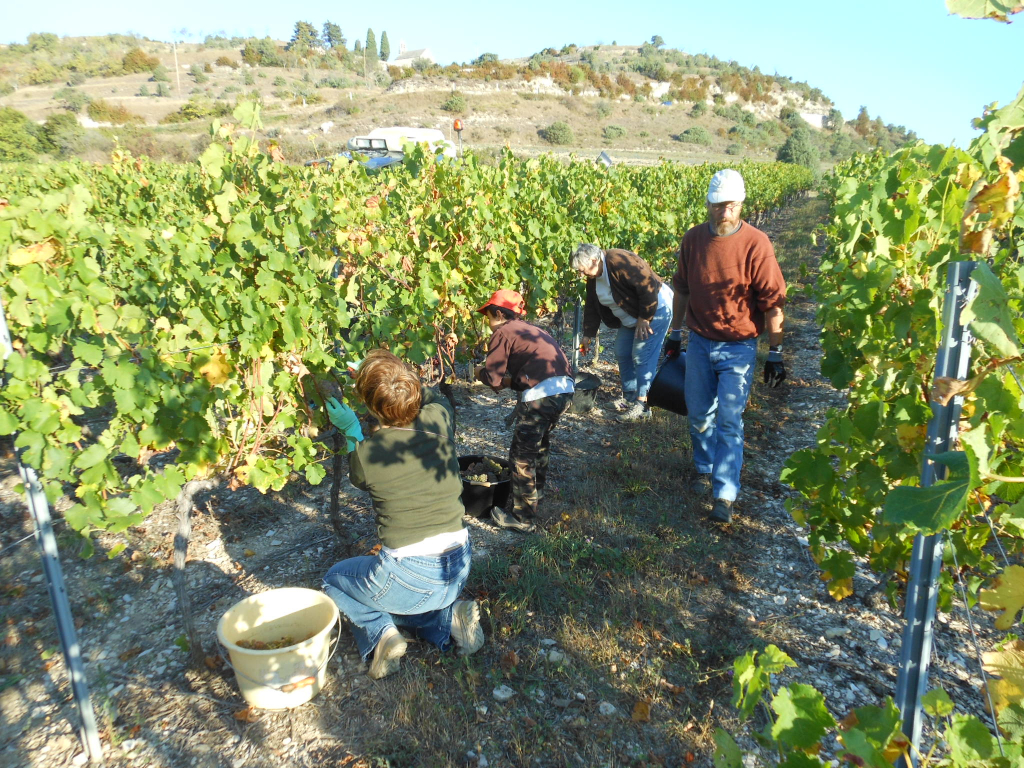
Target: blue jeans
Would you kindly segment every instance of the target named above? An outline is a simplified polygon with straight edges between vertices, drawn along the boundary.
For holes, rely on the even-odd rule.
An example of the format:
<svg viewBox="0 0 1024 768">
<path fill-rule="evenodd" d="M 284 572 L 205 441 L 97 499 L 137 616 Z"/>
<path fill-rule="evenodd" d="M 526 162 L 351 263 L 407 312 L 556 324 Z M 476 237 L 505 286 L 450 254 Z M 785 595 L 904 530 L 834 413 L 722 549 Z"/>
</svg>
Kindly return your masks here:
<svg viewBox="0 0 1024 768">
<path fill-rule="evenodd" d="M 712 341 L 690 330 L 686 355 L 685 395 L 695 464 L 698 472 L 711 475 L 714 498 L 734 501 L 739 493 L 744 441 L 743 416 L 751 387 L 756 357 L 757 339 L 733 342 Z"/>
<path fill-rule="evenodd" d="M 446 651 L 451 645 L 450 633 L 452 617 L 452 606 L 465 584 L 471 566 L 471 545 L 464 545 L 439 556 L 395 558 L 382 550 L 378 555 L 349 558 L 336 564 L 324 576 L 322 587 L 352 623 L 352 628 L 361 656 L 365 661 L 372 653 L 387 628 L 398 626 L 413 629 L 417 635 Z"/>
<path fill-rule="evenodd" d="M 644 340 L 635 340 L 635 328 L 619 327 L 615 343 L 615 352 L 618 363 L 623 395 L 627 400 L 635 400 L 640 397 L 646 398 L 655 374 L 659 356 L 672 320 L 673 292 L 667 284 L 663 284 L 659 296 L 659 304 L 651 325 L 652 334 Z"/>
</svg>

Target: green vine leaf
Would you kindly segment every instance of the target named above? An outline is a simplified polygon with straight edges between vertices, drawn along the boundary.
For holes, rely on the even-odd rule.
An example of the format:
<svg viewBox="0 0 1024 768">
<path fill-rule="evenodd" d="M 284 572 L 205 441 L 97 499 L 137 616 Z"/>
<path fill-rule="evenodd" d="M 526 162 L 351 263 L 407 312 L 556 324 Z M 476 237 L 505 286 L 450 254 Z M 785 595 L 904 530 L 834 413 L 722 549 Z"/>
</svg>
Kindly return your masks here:
<svg viewBox="0 0 1024 768">
<path fill-rule="evenodd" d="M 1014 0 L 959 0 L 946 0 L 946 7 L 949 12 L 969 19 L 991 19 L 1006 23 L 1010 22 L 1009 16 L 1024 10 L 1024 5 Z"/>
<path fill-rule="evenodd" d="M 1018 342 L 1018 334 L 1013 323 L 1014 314 L 1009 305 L 1009 299 L 1001 282 L 984 261 L 978 261 L 971 275 L 971 280 L 979 286 L 979 292 L 961 313 L 961 322 L 969 327 L 974 335 L 981 340 L 992 356 L 1005 359 L 1018 357 L 1022 354 Z"/>
<path fill-rule="evenodd" d="M 798 748 L 809 749 L 816 745 L 829 729 L 837 725 L 826 707 L 823 695 L 810 685 L 794 684 L 779 690 L 772 702 L 772 708 L 778 716 L 771 730 L 772 737 L 781 742 Z"/>
<path fill-rule="evenodd" d="M 926 534 L 933 534 L 951 527 L 965 507 L 969 491 L 980 484 L 975 471 L 971 468 L 966 452 L 956 451 L 927 457 L 932 460 L 948 467 L 948 478 L 927 488 L 902 486 L 892 490 L 886 498 L 882 520 L 889 525 L 903 525 Z"/>
</svg>

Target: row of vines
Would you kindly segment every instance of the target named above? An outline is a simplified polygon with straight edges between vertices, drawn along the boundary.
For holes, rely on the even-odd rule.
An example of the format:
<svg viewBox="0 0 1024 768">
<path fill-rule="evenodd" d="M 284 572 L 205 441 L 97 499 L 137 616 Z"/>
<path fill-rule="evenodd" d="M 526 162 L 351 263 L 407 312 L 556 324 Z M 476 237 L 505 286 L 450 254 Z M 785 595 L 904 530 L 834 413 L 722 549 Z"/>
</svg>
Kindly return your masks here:
<svg viewBox="0 0 1024 768">
<path fill-rule="evenodd" d="M 792 454 L 781 477 L 799 493 L 787 505 L 796 520 L 808 528 L 810 548 L 835 599 L 851 595 L 857 557 L 883 575 L 893 603 L 905 587 L 914 537 L 918 534 L 946 536 L 945 563 L 940 582 L 940 607 L 948 611 L 960 580 L 969 603 L 999 613 L 994 626 L 1008 634 L 981 657 L 988 679 L 984 696 L 997 727 L 991 729 L 976 717 L 959 713 L 941 688 L 928 693 L 922 703 L 938 735 L 927 755 L 913 755 L 915 764 L 1021 766 L 1024 757 L 1024 644 L 1014 632 L 1024 601 L 1024 568 L 1018 564 L 1024 543 L 1024 297 L 1024 89 L 1008 107 L 989 109 L 975 124 L 983 131 L 967 151 L 917 143 L 893 154 L 858 157 L 838 167 L 826 185 L 832 207 L 818 285 L 823 351 L 822 373 L 849 396 L 847 408 L 830 411 L 812 447 Z M 770 714 L 763 736 L 787 765 L 821 766 L 817 753 L 836 734 L 840 761 L 883 768 L 910 754 L 911 745 L 900 729 L 901 714 L 894 705 L 858 707 L 838 724 L 815 688 L 797 683 L 772 691 L 771 676 L 796 665 L 781 649 L 772 647 L 745 655 L 736 663 L 735 702 L 745 717 L 762 701 Z M 976 294 L 966 302 L 961 319 L 974 337 L 969 381 L 935 378 L 947 268 L 950 261 L 973 261 Z M 933 404 L 955 397 L 964 399 L 957 447 L 937 456 L 928 452 L 926 435 Z M 721 768 L 742 766 L 740 751 L 730 736 L 719 732 L 716 761 Z M 942 464 L 944 479 L 929 488 L 919 486 L 923 462 Z"/>
<path fill-rule="evenodd" d="M 160 164 L 119 154 L 107 166 L 78 163 L 4 167 L 4 201 L 0 201 L 0 289 L 16 351 L 2 363 L 5 386 L 0 393 L 0 436 L 15 433 L 23 462 L 35 468 L 51 501 L 70 492 L 75 501 L 64 517 L 77 532 L 120 531 L 141 521 L 158 503 L 176 496 L 185 482 L 218 476 L 263 490 L 282 488 L 294 471 L 319 484 L 325 474 L 316 437 L 326 424 L 316 404 L 348 360 L 361 358 L 366 348 L 384 344 L 417 364 L 445 352 L 449 358 L 472 351 L 484 329 L 473 309 L 500 286 L 522 288 L 533 312 L 548 311 L 571 286 L 567 257 L 580 240 L 633 249 L 667 272 L 681 233 L 703 218 L 703 199 L 714 165 L 607 169 L 592 163 L 503 157 L 497 166 L 480 165 L 470 156 L 457 163 L 442 162 L 421 151 L 410 154 L 404 167 L 372 178 L 356 164 L 338 164 L 332 169 L 290 167 L 263 153 L 252 136 L 259 123 L 258 105 L 244 104 L 235 113 L 236 125 L 213 124 L 214 141 L 196 165 Z M 751 214 L 773 209 L 813 182 L 808 171 L 791 165 L 743 163 Z"/>
</svg>

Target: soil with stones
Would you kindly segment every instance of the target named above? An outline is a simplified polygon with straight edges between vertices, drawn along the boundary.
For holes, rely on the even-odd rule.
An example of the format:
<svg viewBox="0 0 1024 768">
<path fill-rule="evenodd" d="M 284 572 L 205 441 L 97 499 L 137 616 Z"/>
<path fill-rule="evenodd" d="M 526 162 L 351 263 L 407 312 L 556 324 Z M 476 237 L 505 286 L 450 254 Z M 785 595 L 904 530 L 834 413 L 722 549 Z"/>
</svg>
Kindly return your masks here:
<svg viewBox="0 0 1024 768">
<path fill-rule="evenodd" d="M 186 573 L 208 665 L 190 669 L 170 573 L 176 516 L 169 503 L 126 534 L 98 536 L 98 554 L 83 561 L 59 516 L 70 500 L 55 504 L 61 558 L 107 764 L 118 766 L 437 766 L 711 765 L 711 728 L 720 724 L 739 736 L 750 764 L 771 763 L 730 709 L 730 661 L 746 649 L 775 642 L 801 665 L 779 681 L 801 680 L 821 689 L 836 716 L 894 693 L 903 618 L 880 597 L 879 577 L 860 567 L 853 597 L 837 603 L 829 597 L 801 530 L 783 508 L 790 491 L 777 480 L 790 453 L 811 444 L 827 410 L 845 401 L 819 374 L 820 348 L 809 275 L 801 282 L 784 260 L 790 282 L 785 350 L 789 379 L 776 391 L 756 383 L 748 413 L 743 488 L 733 525 L 718 528 L 706 519 L 706 505 L 685 492 L 692 475 L 685 419 L 661 412 L 650 422 L 627 426 L 616 422 L 617 370 L 609 350 L 585 367 L 604 380 L 594 411 L 564 415 L 554 434 L 544 530 L 527 537 L 469 517 L 475 564 L 468 589 L 484 606 L 487 643 L 475 656 L 460 659 L 413 642 L 399 672 L 382 681 L 370 681 L 346 626 L 323 689 L 309 704 L 277 713 L 248 708 L 216 645 L 215 625 L 226 609 L 248 595 L 287 585 L 319 589 L 322 574 L 339 559 L 367 552 L 377 542 L 369 497 L 341 479 L 341 508 L 347 538 L 339 540 L 328 518 L 331 477 L 315 488 L 298 479 L 278 494 L 220 488 L 197 497 Z M 84 765 L 71 691 L 29 518 L 8 444 L 0 478 L 0 764 L 11 767 Z M 455 384 L 460 454 L 506 456 L 513 398 L 477 385 Z M 933 677 L 965 711 L 982 712 L 979 675 L 962 607 L 938 620 Z M 823 206 L 813 199 L 798 202 L 765 228 L 779 240 Z M 643 565 L 641 548 L 660 542 L 680 542 L 660 563 Z M 550 585 L 586 573 L 588 579 L 562 603 Z M 622 515 L 643 522 L 639 529 L 599 544 L 608 528 L 625 525 Z M 531 584 L 526 562 L 545 568 L 544 577 Z M 113 558 L 103 556 L 121 542 L 128 547 Z M 646 568 L 646 582 L 632 574 Z"/>
</svg>

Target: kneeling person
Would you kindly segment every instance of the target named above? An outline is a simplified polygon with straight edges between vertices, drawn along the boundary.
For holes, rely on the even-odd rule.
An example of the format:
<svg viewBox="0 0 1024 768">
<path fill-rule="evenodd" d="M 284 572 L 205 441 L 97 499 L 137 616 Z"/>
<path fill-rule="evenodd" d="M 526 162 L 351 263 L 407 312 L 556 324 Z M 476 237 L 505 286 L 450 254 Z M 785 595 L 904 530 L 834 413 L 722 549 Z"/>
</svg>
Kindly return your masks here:
<svg viewBox="0 0 1024 768">
<path fill-rule="evenodd" d="M 323 588 L 353 624 L 353 631 L 362 659 L 372 657 L 368 675 L 377 679 L 395 671 L 408 645 L 397 627 L 407 627 L 445 652 L 454 642 L 461 654 L 473 653 L 485 642 L 476 601 L 457 601 L 470 571 L 471 547 L 467 529 L 463 525 L 462 487 L 454 439 L 454 416 L 447 402 L 422 386 L 418 377 L 410 367 L 387 350 L 372 350 L 359 368 L 354 389 L 382 428 L 364 441 L 355 412 L 333 399 L 327 405 L 332 423 L 345 433 L 354 449 L 350 454 L 350 482 L 371 494 L 382 547 L 377 555 L 350 558 L 334 565 L 323 578 Z"/>
<path fill-rule="evenodd" d="M 492 520 L 499 526 L 525 532 L 533 531 L 546 479 L 551 431 L 570 403 L 575 388 L 568 360 L 551 336 L 541 329 L 522 320 L 526 304 L 519 292 L 499 289 L 479 311 L 486 316 L 492 332 L 488 354 L 484 363 L 477 371 L 477 379 L 497 391 L 508 386 L 521 394 L 517 421 L 510 450 L 512 505 L 510 514 L 496 508 L 492 512 Z"/>
</svg>

